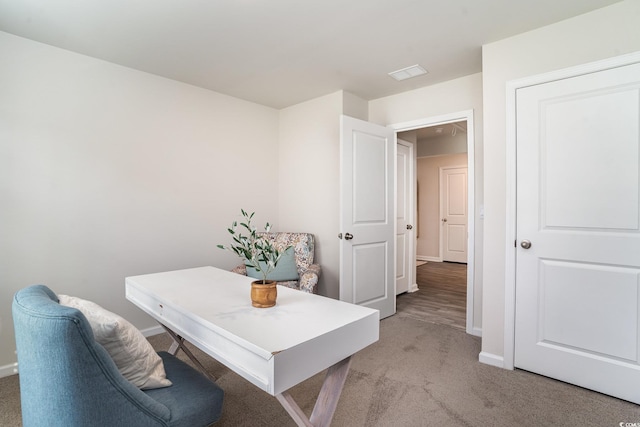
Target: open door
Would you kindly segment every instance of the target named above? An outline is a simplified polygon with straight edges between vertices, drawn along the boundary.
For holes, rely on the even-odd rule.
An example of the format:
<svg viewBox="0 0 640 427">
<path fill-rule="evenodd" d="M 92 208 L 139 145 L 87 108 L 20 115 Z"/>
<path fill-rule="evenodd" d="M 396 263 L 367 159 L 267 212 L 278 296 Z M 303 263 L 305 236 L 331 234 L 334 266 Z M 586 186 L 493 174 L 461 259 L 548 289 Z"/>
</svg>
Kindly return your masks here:
<svg viewBox="0 0 640 427">
<path fill-rule="evenodd" d="M 340 257 L 340 300 L 380 310 L 380 319 L 395 314 L 395 189 L 396 163 L 394 130 L 346 116 L 341 116 L 341 162 Z"/>
<path fill-rule="evenodd" d="M 418 290 L 414 280 L 415 274 L 415 246 L 416 242 L 414 220 L 415 204 L 414 206 L 416 178 L 414 169 L 413 145 L 409 142 L 397 138 L 397 147 L 396 214 L 396 287 L 395 291 L 396 295 L 406 292 L 413 292 Z"/>
</svg>

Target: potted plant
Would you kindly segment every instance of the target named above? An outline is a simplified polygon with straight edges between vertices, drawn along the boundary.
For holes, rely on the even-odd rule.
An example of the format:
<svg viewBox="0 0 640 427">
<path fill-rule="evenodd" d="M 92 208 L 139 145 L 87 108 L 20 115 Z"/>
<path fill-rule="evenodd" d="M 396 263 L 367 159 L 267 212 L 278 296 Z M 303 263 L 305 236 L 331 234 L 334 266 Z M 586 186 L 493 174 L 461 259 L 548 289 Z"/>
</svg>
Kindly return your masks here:
<svg viewBox="0 0 640 427">
<path fill-rule="evenodd" d="M 258 236 L 256 227 L 253 226 L 251 222 L 255 212 L 249 214 L 241 208 L 241 213 L 244 218 L 240 223 L 238 228 L 238 222 L 234 221 L 232 225 L 228 230 L 232 237 L 233 242 L 229 245 L 217 245 L 218 248 L 230 251 L 241 257 L 244 261 L 245 265 L 253 268 L 258 272 L 262 274 L 262 280 L 252 281 L 251 293 L 252 305 L 256 307 L 265 308 L 274 306 L 276 302 L 277 292 L 276 282 L 267 279 L 268 274 L 275 269 L 279 260 L 284 252 L 278 251 L 268 239 Z M 264 228 L 264 232 L 269 232 L 272 226 L 267 222 Z"/>
</svg>

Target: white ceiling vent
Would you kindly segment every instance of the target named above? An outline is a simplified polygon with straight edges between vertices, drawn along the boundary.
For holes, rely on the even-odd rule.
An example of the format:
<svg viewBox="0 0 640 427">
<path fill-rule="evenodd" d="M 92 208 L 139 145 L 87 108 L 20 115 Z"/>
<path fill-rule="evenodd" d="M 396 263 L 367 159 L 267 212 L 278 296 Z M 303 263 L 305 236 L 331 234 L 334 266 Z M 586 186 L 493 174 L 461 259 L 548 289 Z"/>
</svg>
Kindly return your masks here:
<svg viewBox="0 0 640 427">
<path fill-rule="evenodd" d="M 427 74 L 427 70 L 426 70 L 418 64 L 388 73 L 392 77 L 396 80 L 399 81 L 405 80 L 414 77 L 425 74 Z"/>
</svg>

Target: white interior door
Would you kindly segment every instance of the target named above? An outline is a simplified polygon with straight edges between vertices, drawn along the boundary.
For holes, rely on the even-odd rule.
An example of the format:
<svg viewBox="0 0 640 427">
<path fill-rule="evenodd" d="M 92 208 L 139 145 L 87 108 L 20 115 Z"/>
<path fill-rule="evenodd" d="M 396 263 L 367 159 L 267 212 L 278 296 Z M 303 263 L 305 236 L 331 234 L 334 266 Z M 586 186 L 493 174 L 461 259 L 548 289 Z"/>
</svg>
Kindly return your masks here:
<svg viewBox="0 0 640 427">
<path fill-rule="evenodd" d="M 516 91 L 517 191 L 517 226 L 515 344 L 514 365 L 518 367 L 640 404 L 640 202 L 639 160 L 640 156 L 640 63 L 521 88 Z"/>
<path fill-rule="evenodd" d="M 468 210 L 467 203 L 467 167 L 447 168 L 440 168 L 441 221 L 442 257 L 443 261 L 466 263 L 467 259 L 468 234 L 467 227 Z"/>
<path fill-rule="evenodd" d="M 379 310 L 381 319 L 395 313 L 395 181 L 396 177 L 395 132 L 391 129 L 345 116 L 341 116 L 341 197 L 340 284 L 340 299 Z"/>
<path fill-rule="evenodd" d="M 409 142 L 398 139 L 397 144 L 397 177 L 396 232 L 396 295 L 405 292 L 412 290 L 415 264 L 415 251 L 414 202 L 415 196 L 414 184 L 416 180 L 414 174 L 412 150 L 414 146 Z"/>
</svg>

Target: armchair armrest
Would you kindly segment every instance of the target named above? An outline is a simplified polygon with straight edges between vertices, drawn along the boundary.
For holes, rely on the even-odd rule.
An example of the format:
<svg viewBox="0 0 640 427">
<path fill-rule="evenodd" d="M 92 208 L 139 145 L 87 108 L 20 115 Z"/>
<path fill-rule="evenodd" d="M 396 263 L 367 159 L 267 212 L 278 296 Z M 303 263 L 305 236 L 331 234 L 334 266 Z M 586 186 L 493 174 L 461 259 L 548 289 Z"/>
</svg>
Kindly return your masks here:
<svg viewBox="0 0 640 427">
<path fill-rule="evenodd" d="M 300 271 L 299 288 L 302 291 L 310 293 L 317 293 L 317 288 L 319 277 L 321 273 L 321 266 L 318 264 L 311 264 L 306 270 Z"/>
<path fill-rule="evenodd" d="M 234 273 L 247 276 L 246 270 L 246 266 L 243 264 L 237 266 L 231 270 Z"/>
</svg>

